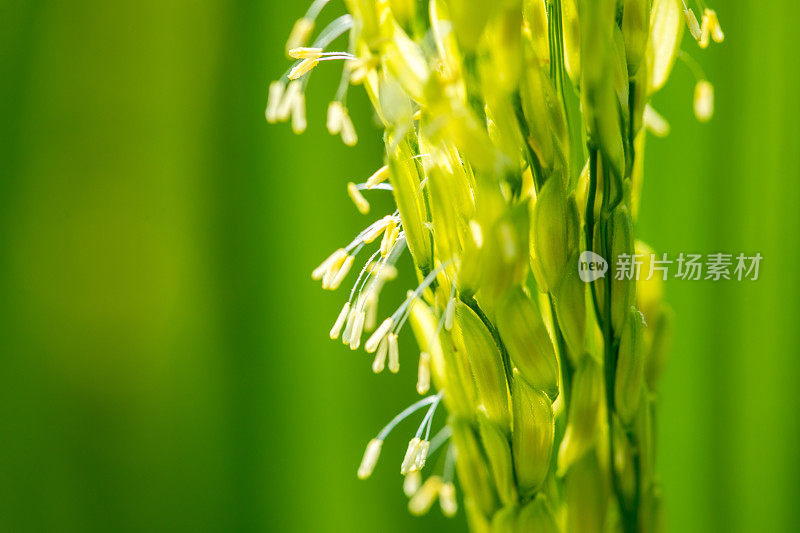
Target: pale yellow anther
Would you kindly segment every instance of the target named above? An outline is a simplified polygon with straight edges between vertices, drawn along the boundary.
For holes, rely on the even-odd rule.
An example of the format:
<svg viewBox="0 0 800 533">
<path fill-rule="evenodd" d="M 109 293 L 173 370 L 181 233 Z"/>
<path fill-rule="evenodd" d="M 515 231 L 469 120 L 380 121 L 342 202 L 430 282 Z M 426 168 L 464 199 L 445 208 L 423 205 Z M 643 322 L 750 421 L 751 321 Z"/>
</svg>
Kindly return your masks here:
<svg viewBox="0 0 800 533">
<path fill-rule="evenodd" d="M 442 512 L 446 517 L 452 517 L 456 515 L 457 509 L 457 503 L 455 495 L 455 488 L 453 483 L 448 481 L 441 485 L 439 493 L 439 499 Z"/>
<path fill-rule="evenodd" d="M 709 19 L 708 14 L 704 13 L 701 20 L 701 36 L 698 41 L 698 45 L 703 49 L 707 48 L 710 42 L 710 30 Z"/>
<path fill-rule="evenodd" d="M 285 91 L 285 84 L 278 81 L 270 83 L 267 106 L 265 112 L 265 117 L 268 123 L 274 123 L 278 121 L 278 110 Z"/>
<path fill-rule="evenodd" d="M 305 18 L 301 18 L 296 21 L 288 38 L 286 44 L 286 50 L 287 54 L 290 54 L 291 50 L 304 46 L 308 40 L 314 28 L 315 24 L 314 20 Z"/>
<path fill-rule="evenodd" d="M 298 134 L 298 135 L 304 132 L 307 126 L 306 116 L 305 95 L 301 91 L 294 100 L 292 108 L 292 121 L 291 121 L 293 133 Z"/>
<path fill-rule="evenodd" d="M 345 254 L 329 264 L 325 273 L 322 278 L 322 288 L 326 290 L 333 290 L 332 288 L 333 284 L 341 269 L 347 261 L 348 256 Z"/>
<path fill-rule="evenodd" d="M 715 11 L 707 8 L 704 12 L 704 18 L 708 20 L 711 37 L 715 42 L 720 43 L 724 41 L 724 34 Z"/>
<path fill-rule="evenodd" d="M 391 233 L 387 227 L 387 229 L 384 235 L 384 238 L 381 243 L 381 255 L 385 257 L 387 256 L 393 247 L 399 235 L 400 227 L 395 224 L 392 228 Z M 396 268 L 395 270 L 395 278 L 396 276 Z"/>
<path fill-rule="evenodd" d="M 294 59 L 310 59 L 308 58 L 317 59 L 322 56 L 322 49 L 317 47 L 298 47 L 290 50 L 289 52 L 289 56 Z"/>
<path fill-rule="evenodd" d="M 714 112 L 714 96 L 713 85 L 706 80 L 700 80 L 695 87 L 694 100 L 694 110 L 696 118 L 701 122 L 706 122 L 710 120 Z"/>
<path fill-rule="evenodd" d="M 341 102 L 337 101 L 333 101 L 328 105 L 326 125 L 330 135 L 338 135 L 342 129 L 342 119 L 345 114 L 345 111 Z"/>
<path fill-rule="evenodd" d="M 430 477 L 424 482 L 422 486 L 414 495 L 409 502 L 409 511 L 413 514 L 418 516 L 427 513 L 436 500 L 442 485 L 441 477 L 435 475 Z"/>
<path fill-rule="evenodd" d="M 365 315 L 364 311 L 357 311 L 354 321 L 352 330 L 349 341 L 349 345 L 351 350 L 357 350 L 361 343 L 361 337 L 365 321 Z"/>
<path fill-rule="evenodd" d="M 423 441 L 417 437 L 413 437 L 409 443 L 401 467 L 401 474 L 406 476 L 409 472 L 420 469 L 413 468 L 416 463 L 417 456 L 420 446 Z"/>
<path fill-rule="evenodd" d="M 363 235 L 362 240 L 366 243 L 370 243 L 372 242 L 385 231 L 386 228 L 393 220 L 391 215 L 388 215 L 372 224 L 367 232 Z"/>
<path fill-rule="evenodd" d="M 308 58 L 303 60 L 297 65 L 290 70 L 288 77 L 291 80 L 295 80 L 299 78 L 305 74 L 311 71 L 319 63 L 319 59 L 313 58 Z"/>
<path fill-rule="evenodd" d="M 312 280 L 320 280 L 325 274 L 329 268 L 331 264 L 332 264 L 344 258 L 347 252 L 342 248 L 340 248 L 335 251 L 328 257 L 316 268 L 312 272 Z"/>
<path fill-rule="evenodd" d="M 374 353 L 378 347 L 379 344 L 390 330 L 394 323 L 393 319 L 390 317 L 383 321 L 365 343 L 365 350 L 369 353 Z"/>
<path fill-rule="evenodd" d="M 372 473 L 379 458 L 383 440 L 372 439 L 367 446 L 358 471 L 358 475 L 359 479 L 367 479 Z"/>
<path fill-rule="evenodd" d="M 337 339 L 341 332 L 347 318 L 349 314 L 350 308 L 350 302 L 346 302 L 339 314 L 330 332 L 330 339 Z"/>
<path fill-rule="evenodd" d="M 366 184 L 367 188 L 371 188 L 378 184 L 382 183 L 388 179 L 390 175 L 390 170 L 387 164 L 379 169 L 366 180 Z"/>
<path fill-rule="evenodd" d="M 399 354 L 398 337 L 396 333 L 390 333 L 387 335 L 388 345 L 388 365 L 389 371 L 395 374 L 399 372 L 400 363 L 399 362 Z"/>
<path fill-rule="evenodd" d="M 426 462 L 427 457 L 430 446 L 430 442 L 426 440 L 421 440 L 418 444 L 414 460 L 414 463 L 411 469 L 419 471 L 423 468 Z"/>
<path fill-rule="evenodd" d="M 416 387 L 418 393 L 422 395 L 426 394 L 430 388 L 430 382 L 431 376 L 430 367 L 431 357 L 429 353 L 425 352 L 420 353 L 418 372 L 418 377 Z"/>
<path fill-rule="evenodd" d="M 366 315 L 365 324 L 365 328 L 368 332 L 374 329 L 376 322 L 378 307 L 378 298 L 377 291 L 369 291 L 369 292 L 365 300 L 364 309 Z"/>
<path fill-rule="evenodd" d="M 344 260 L 341 266 L 338 270 L 328 286 L 327 289 L 331 290 L 335 290 L 339 287 L 351 268 L 354 261 L 354 257 L 348 255 Z"/>
<path fill-rule="evenodd" d="M 357 142 L 358 138 L 354 127 L 349 115 L 345 114 L 342 116 L 341 133 L 341 138 L 345 145 L 350 146 L 354 146 Z"/>
<path fill-rule="evenodd" d="M 362 301 L 358 300 L 352 307 L 347 317 L 344 330 L 341 339 L 344 345 L 348 345 L 352 334 L 353 324 L 354 326 L 356 315 L 356 309 L 358 309 Z"/>
<path fill-rule="evenodd" d="M 397 268 L 392 265 L 377 261 L 370 263 L 367 269 L 367 272 L 372 275 L 379 277 L 381 281 L 386 281 L 395 279 L 398 274 Z"/>
<path fill-rule="evenodd" d="M 384 231 L 380 249 L 381 251 L 381 255 L 385 257 L 390 252 L 392 242 L 390 243 L 392 236 L 397 224 L 393 218 L 389 222 Z"/>
<path fill-rule="evenodd" d="M 301 82 L 293 81 L 288 84 L 275 112 L 275 120 L 281 122 L 289 119 L 289 117 L 294 108 L 295 102 L 298 97 L 302 92 Z"/>
<path fill-rule="evenodd" d="M 695 40 L 699 40 L 701 37 L 701 29 L 697 19 L 694 13 L 691 8 L 684 9 L 684 15 L 686 22 L 688 28 L 692 36 Z"/>
<path fill-rule="evenodd" d="M 403 490 L 405 495 L 410 498 L 418 491 L 422 483 L 422 477 L 419 471 L 412 471 L 407 474 L 404 479 L 403 486 Z"/>
<path fill-rule="evenodd" d="M 388 342 L 386 338 L 383 338 L 379 344 L 372 366 L 372 371 L 377 374 L 382 372 L 385 367 L 388 349 Z"/>
<path fill-rule="evenodd" d="M 365 215 L 369 213 L 370 207 L 369 203 L 364 197 L 358 189 L 356 184 L 350 181 L 347 186 L 347 190 L 348 194 L 359 212 Z"/>
</svg>

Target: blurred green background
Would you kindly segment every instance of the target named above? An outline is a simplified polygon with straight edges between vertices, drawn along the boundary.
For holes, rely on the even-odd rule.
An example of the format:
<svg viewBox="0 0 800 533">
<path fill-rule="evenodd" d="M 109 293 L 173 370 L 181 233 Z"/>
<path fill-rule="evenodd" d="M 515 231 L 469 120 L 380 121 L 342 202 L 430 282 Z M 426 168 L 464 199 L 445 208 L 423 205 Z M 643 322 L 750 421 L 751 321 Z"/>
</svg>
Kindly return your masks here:
<svg viewBox="0 0 800 533">
<path fill-rule="evenodd" d="M 309 132 L 294 138 L 286 125 L 267 127 L 263 117 L 268 82 L 284 71 L 283 42 L 305 5 L 267 1 L 182 0 L 93 2 L 84 0 L 1 1 L 0 12 L 0 530 L 7 531 L 451 531 L 463 529 L 463 517 L 446 521 L 436 509 L 424 520 L 409 517 L 392 457 L 402 453 L 406 439 L 389 440 L 374 479 L 360 483 L 354 474 L 365 444 L 389 417 L 413 399 L 413 372 L 372 377 L 368 359 L 326 339 L 342 297 L 321 292 L 309 278 L 309 270 L 364 223 L 344 195 L 346 181 L 367 176 L 380 164 L 381 150 L 365 98 L 356 89 L 350 102 L 361 142 L 351 150 L 324 132 L 325 101 L 334 93 L 339 69 L 320 68 L 309 90 Z M 670 531 L 796 531 L 800 520 L 800 414 L 798 328 L 800 216 L 798 137 L 800 70 L 793 26 L 800 9 L 789 0 L 760 3 L 730 0 L 716 6 L 728 40 L 702 54 L 687 40 L 683 46 L 702 62 L 718 91 L 715 121 L 699 126 L 691 115 L 693 80 L 685 65 L 677 64 L 671 85 L 654 104 L 673 124 L 670 138 L 650 141 L 639 234 L 660 252 L 760 252 L 764 257 L 758 282 L 669 282 L 666 290 L 678 316 L 675 345 L 661 387 L 659 466 L 666 494 Z"/>
</svg>

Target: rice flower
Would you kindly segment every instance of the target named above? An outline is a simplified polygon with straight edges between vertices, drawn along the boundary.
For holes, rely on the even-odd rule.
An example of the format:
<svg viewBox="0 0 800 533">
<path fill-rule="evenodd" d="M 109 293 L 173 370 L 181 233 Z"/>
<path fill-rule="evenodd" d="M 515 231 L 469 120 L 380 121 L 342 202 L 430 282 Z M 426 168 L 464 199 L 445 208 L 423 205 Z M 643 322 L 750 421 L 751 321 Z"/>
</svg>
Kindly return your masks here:
<svg viewBox="0 0 800 533">
<path fill-rule="evenodd" d="M 297 134 L 306 129 L 305 93 L 314 72 L 338 63 L 342 76 L 327 110 L 326 129 L 350 147 L 359 139 L 345 104 L 351 86 L 363 87 L 383 128 L 384 154 L 371 174 L 347 183 L 346 192 L 361 215 L 372 216 L 372 195 L 392 194 L 397 209 L 373 219 L 349 242 L 334 250 L 311 274 L 328 291 L 350 286 L 345 303 L 332 322 L 330 337 L 371 354 L 374 373 L 416 368 L 416 399 L 369 440 L 357 475 L 364 480 L 377 468 L 382 445 L 403 419 L 418 421 L 404 457 L 397 459 L 412 514 L 428 513 L 437 499 L 445 517 L 464 509 L 472 530 L 617 531 L 652 530 L 660 489 L 653 463 L 655 388 L 669 343 L 671 312 L 652 283 L 607 275 L 586 283 L 578 277 L 578 255 L 586 249 L 612 263 L 647 246 L 634 238 L 634 217 L 638 214 L 647 131 L 659 137 L 669 134 L 669 122 L 650 105 L 651 97 L 664 86 L 677 59 L 686 64 L 695 77 L 694 112 L 701 122 L 713 115 L 713 89 L 698 63 L 679 48 L 686 29 L 702 49 L 725 38 L 716 12 L 699 3 L 700 20 L 682 0 L 513 0 L 499 3 L 473 0 L 345 0 L 346 12 L 315 34 L 318 16 L 328 0 L 316 0 L 296 23 L 285 47 L 292 64 L 269 88 L 265 117 L 271 123 L 289 121 Z M 408 251 L 419 282 L 388 316 L 377 316 L 383 286 L 396 278 L 398 259 Z M 408 321 L 418 344 L 414 350 L 399 345 L 399 334 Z"/>
</svg>

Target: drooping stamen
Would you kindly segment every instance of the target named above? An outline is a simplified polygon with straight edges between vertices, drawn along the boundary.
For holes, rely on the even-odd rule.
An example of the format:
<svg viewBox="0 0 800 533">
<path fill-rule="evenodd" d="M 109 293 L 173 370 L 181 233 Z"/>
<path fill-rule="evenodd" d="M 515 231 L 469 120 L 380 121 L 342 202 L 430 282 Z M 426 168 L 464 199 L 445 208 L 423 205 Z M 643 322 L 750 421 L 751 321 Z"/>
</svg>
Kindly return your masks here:
<svg viewBox="0 0 800 533">
<path fill-rule="evenodd" d="M 438 476 L 434 475 L 429 477 L 423 484 L 421 488 L 416 492 L 409 502 L 409 512 L 417 516 L 422 515 L 428 512 L 436 499 L 442 486 L 442 479 Z"/>
<path fill-rule="evenodd" d="M 418 491 L 422 483 L 422 477 L 419 471 L 412 471 L 407 474 L 404 479 L 403 486 L 403 490 L 405 495 L 410 498 Z"/>
<path fill-rule="evenodd" d="M 347 253 L 344 248 L 340 248 L 336 250 L 328 257 L 316 268 L 312 272 L 312 280 L 321 280 L 324 275 L 327 271 L 330 265 L 340 259 L 340 257 L 344 257 Z"/>
<path fill-rule="evenodd" d="M 349 314 L 350 308 L 350 303 L 348 300 L 345 304 L 341 310 L 330 332 L 330 338 L 334 340 L 339 337 L 343 326 Z"/>
<path fill-rule="evenodd" d="M 315 26 L 316 19 L 329 0 L 315 0 L 309 7 L 304 16 L 296 21 L 288 38 L 286 44 L 287 53 L 289 53 L 292 49 L 303 46 L 308 40 Z"/>
<path fill-rule="evenodd" d="M 367 479 L 372 473 L 378 461 L 383 441 L 382 439 L 372 439 L 367 446 L 358 471 L 358 475 L 359 479 Z"/>
<path fill-rule="evenodd" d="M 354 182 L 349 182 L 347 185 L 347 190 L 348 194 L 359 212 L 365 215 L 369 213 L 370 207 L 369 203 L 360 192 Z"/>
<path fill-rule="evenodd" d="M 431 357 L 429 353 L 423 351 L 420 354 L 418 372 L 418 378 L 416 388 L 418 393 L 422 395 L 426 394 L 430 388 L 430 365 Z"/>
<path fill-rule="evenodd" d="M 265 113 L 265 117 L 268 123 L 273 124 L 277 122 L 278 118 L 278 110 L 285 91 L 286 85 L 283 81 L 274 81 L 269 85 L 268 101 Z"/>
<path fill-rule="evenodd" d="M 398 373 L 400 364 L 399 361 L 399 356 L 398 337 L 396 333 L 390 333 L 387 335 L 388 345 L 388 365 L 390 373 Z"/>
<path fill-rule="evenodd" d="M 384 337 L 379 344 L 372 366 L 372 371 L 377 374 L 382 372 L 385 366 L 386 359 L 388 351 L 388 340 Z"/>
<path fill-rule="evenodd" d="M 452 517 L 456 515 L 458 507 L 455 495 L 455 487 L 452 481 L 442 482 L 439 492 L 439 498 L 442 514 L 448 517 Z"/>
</svg>

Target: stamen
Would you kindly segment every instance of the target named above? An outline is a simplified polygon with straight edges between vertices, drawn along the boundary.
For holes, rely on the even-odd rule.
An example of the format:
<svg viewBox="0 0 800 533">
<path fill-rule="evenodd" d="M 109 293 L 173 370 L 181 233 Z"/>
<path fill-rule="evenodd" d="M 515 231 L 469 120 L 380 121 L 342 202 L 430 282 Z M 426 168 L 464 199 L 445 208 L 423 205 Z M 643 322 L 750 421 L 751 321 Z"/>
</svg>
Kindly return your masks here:
<svg viewBox="0 0 800 533">
<path fill-rule="evenodd" d="M 347 345 L 349 344 L 355 319 L 357 304 L 348 314 L 346 323 L 344 331 L 342 335 L 342 340 L 343 344 Z"/>
<path fill-rule="evenodd" d="M 349 341 L 349 345 L 351 350 L 356 350 L 360 345 L 361 341 L 361 337 L 365 320 L 365 313 L 362 311 L 356 311 L 356 316 L 353 325 L 351 335 Z"/>
<path fill-rule="evenodd" d="M 684 15 L 686 22 L 688 28 L 692 36 L 695 40 L 699 40 L 701 37 L 701 30 L 699 24 L 695 15 L 691 8 L 684 8 Z"/>
<path fill-rule="evenodd" d="M 291 80 L 295 80 L 299 78 L 310 71 L 317 66 L 320 60 L 316 58 L 308 58 L 303 60 L 291 69 L 287 77 Z"/>
<path fill-rule="evenodd" d="M 374 353 L 379 344 L 390 330 L 393 325 L 393 319 L 390 317 L 385 319 L 374 333 L 370 337 L 365 344 L 365 350 L 369 353 Z"/>
<path fill-rule="evenodd" d="M 380 453 L 383 441 L 382 439 L 372 439 L 367 446 L 358 471 L 358 475 L 359 479 L 367 479 L 372 473 L 377 463 Z"/>
<path fill-rule="evenodd" d="M 698 45 L 703 49 L 707 48 L 710 42 L 710 31 L 709 18 L 706 10 L 703 15 L 701 19 L 701 36 L 698 41 Z"/>
<path fill-rule="evenodd" d="M 403 490 L 405 495 L 410 498 L 418 491 L 422 483 L 422 477 L 419 471 L 412 471 L 407 474 L 404 479 L 403 486 Z"/>
<path fill-rule="evenodd" d="M 288 85 L 279 106 L 276 111 L 276 120 L 282 122 L 288 119 L 290 114 L 293 109 L 294 103 L 298 95 L 302 92 L 302 88 L 300 82 L 296 81 L 291 81 Z"/>
<path fill-rule="evenodd" d="M 372 365 L 372 371 L 377 374 L 382 372 L 385 366 L 388 348 L 388 342 L 386 338 L 383 338 L 379 344 L 377 352 Z"/>
<path fill-rule="evenodd" d="M 341 102 L 337 101 L 334 101 L 329 104 L 327 114 L 327 120 L 326 124 L 329 134 L 333 135 L 337 135 L 342 131 L 343 118 L 345 111 Z"/>
<path fill-rule="evenodd" d="M 400 364 L 399 361 L 399 356 L 398 337 L 396 333 L 390 333 L 387 335 L 388 343 L 388 366 L 391 373 L 398 373 Z"/>
<path fill-rule="evenodd" d="M 289 50 L 289 56 L 294 59 L 300 59 L 317 58 L 321 57 L 323 52 L 322 48 L 314 47 L 299 47 Z"/>
<path fill-rule="evenodd" d="M 410 440 L 403 460 L 401 466 L 401 474 L 405 475 L 411 471 L 420 469 L 414 469 L 413 467 L 416 463 L 417 454 L 422 441 L 419 437 L 415 437 Z"/>
<path fill-rule="evenodd" d="M 344 144 L 351 147 L 357 145 L 358 138 L 352 122 L 349 115 L 345 114 L 342 118 L 341 137 Z"/>
<path fill-rule="evenodd" d="M 291 50 L 295 49 L 304 45 L 308 40 L 315 26 L 315 20 L 304 17 L 296 20 L 286 44 L 286 52 L 291 56 Z"/>
<path fill-rule="evenodd" d="M 327 288 L 330 290 L 335 290 L 339 287 L 349 271 L 354 261 L 354 257 L 352 255 L 348 255 L 341 266 L 333 279 Z"/>
<path fill-rule="evenodd" d="M 345 304 L 341 310 L 330 332 L 330 337 L 333 341 L 338 338 L 350 311 L 350 303 L 348 300 Z"/>
<path fill-rule="evenodd" d="M 717 15 L 715 11 L 707 8 L 704 12 L 704 18 L 708 19 L 712 38 L 716 43 L 720 43 L 724 41 L 724 33 L 719 22 Z"/>
<path fill-rule="evenodd" d="M 322 288 L 326 290 L 330 289 L 331 285 L 346 261 L 349 255 L 345 254 L 329 265 L 322 279 Z"/>
<path fill-rule="evenodd" d="M 365 299 L 364 310 L 366 315 L 365 324 L 365 331 L 371 331 L 374 329 L 376 323 L 378 306 L 378 293 L 374 290 L 370 290 Z"/>
<path fill-rule="evenodd" d="M 342 258 L 346 255 L 346 250 L 340 248 L 335 251 L 327 258 L 316 268 L 312 272 L 312 280 L 320 280 L 324 275 L 328 269 L 330 265 Z"/>
<path fill-rule="evenodd" d="M 388 256 L 389 252 L 393 247 L 398 237 L 400 231 L 400 227 L 393 221 L 393 225 L 392 223 L 386 230 L 382 239 L 380 251 L 382 256 Z M 396 275 L 396 269 L 395 271 L 395 277 Z M 391 226 L 391 232 L 389 228 L 390 228 Z"/>
<path fill-rule="evenodd" d="M 285 90 L 286 84 L 281 81 L 275 81 L 270 84 L 269 89 L 268 101 L 265 113 L 265 117 L 268 123 L 273 124 L 277 122 L 278 109 Z"/>
<path fill-rule="evenodd" d="M 392 215 L 387 215 L 374 223 L 367 229 L 362 238 L 365 243 L 370 243 L 374 241 L 378 236 L 382 234 L 389 225 L 394 222 Z"/>
<path fill-rule="evenodd" d="M 439 499 L 442 512 L 446 517 L 452 517 L 456 515 L 458 506 L 455 495 L 455 488 L 453 482 L 447 481 L 442 484 L 439 491 Z"/>
<path fill-rule="evenodd" d="M 369 213 L 370 206 L 368 202 L 363 196 L 358 189 L 355 183 L 349 182 L 347 186 L 348 194 L 353 202 L 360 213 L 365 215 Z"/>
<path fill-rule="evenodd" d="M 419 516 L 428 512 L 436 499 L 442 486 L 442 481 L 440 477 L 435 475 L 429 477 L 423 484 L 421 488 L 416 492 L 409 502 L 409 511 L 413 514 Z"/>
<path fill-rule="evenodd" d="M 385 165 L 380 168 L 374 173 L 366 180 L 366 187 L 371 188 L 385 181 L 389 178 L 390 174 L 389 165 Z"/>
<path fill-rule="evenodd" d="M 705 80 L 700 80 L 695 87 L 694 102 L 694 110 L 696 118 L 701 122 L 706 122 L 710 120 L 713 115 L 714 109 L 714 98 L 713 87 L 711 83 Z"/>
<path fill-rule="evenodd" d="M 425 352 L 420 353 L 418 372 L 418 378 L 416 388 L 418 393 L 422 395 L 427 393 L 430 388 L 430 365 L 431 357 L 429 353 Z"/>
<path fill-rule="evenodd" d="M 295 99 L 292 110 L 292 129 L 293 133 L 298 135 L 304 132 L 307 126 L 306 115 L 305 94 L 301 92 Z"/>
</svg>

